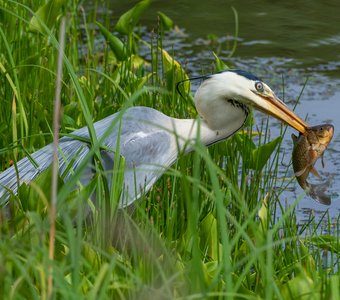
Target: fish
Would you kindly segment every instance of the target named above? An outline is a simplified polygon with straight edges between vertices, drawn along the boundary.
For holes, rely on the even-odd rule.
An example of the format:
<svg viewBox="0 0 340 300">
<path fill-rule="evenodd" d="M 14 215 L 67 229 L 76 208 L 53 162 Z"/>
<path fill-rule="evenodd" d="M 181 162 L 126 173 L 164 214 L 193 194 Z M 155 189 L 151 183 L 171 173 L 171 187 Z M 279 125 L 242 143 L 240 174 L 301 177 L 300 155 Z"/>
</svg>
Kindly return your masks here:
<svg viewBox="0 0 340 300">
<path fill-rule="evenodd" d="M 317 160 L 321 157 L 322 167 L 324 167 L 324 162 L 323 155 L 332 139 L 334 132 L 334 126 L 330 124 L 322 124 L 317 126 L 309 127 L 304 134 L 300 133 L 298 137 L 292 133 L 292 137 L 294 145 L 292 155 L 292 159 L 293 169 L 298 183 L 313 199 L 325 205 L 331 205 L 331 196 L 324 194 L 330 182 L 317 185 L 310 184 L 307 180 L 309 172 L 318 177 L 321 177 L 314 166 Z"/>
</svg>

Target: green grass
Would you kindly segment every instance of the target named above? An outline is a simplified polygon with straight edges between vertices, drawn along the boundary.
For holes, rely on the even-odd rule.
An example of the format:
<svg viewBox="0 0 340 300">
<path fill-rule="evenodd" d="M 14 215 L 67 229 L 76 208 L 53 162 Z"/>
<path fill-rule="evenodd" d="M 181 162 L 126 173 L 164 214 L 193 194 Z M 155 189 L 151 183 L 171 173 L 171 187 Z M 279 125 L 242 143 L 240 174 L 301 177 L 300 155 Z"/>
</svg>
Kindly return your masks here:
<svg viewBox="0 0 340 300">
<path fill-rule="evenodd" d="M 323 218 L 333 235 L 320 234 L 321 225 L 312 219 L 302 226 L 296 223 L 295 210 L 298 198 L 290 208 L 280 203 L 279 198 L 288 181 L 278 177 L 278 170 L 281 159 L 281 140 L 272 141 L 269 137 L 268 123 L 262 124 L 260 130 L 263 134 L 255 138 L 251 135 L 254 129 L 251 118 L 245 132 L 208 149 L 197 141 L 194 152 L 181 157 L 141 199 L 133 209 L 116 210 L 122 165 L 117 164 L 112 182 L 107 182 L 97 159 L 99 144 L 95 136 L 91 134 L 92 150 L 88 160 L 95 156 L 98 174 L 88 187 L 72 191 L 81 174 L 77 171 L 68 183 L 59 183 L 54 260 L 49 260 L 50 169 L 29 188 L 22 186 L 18 197 L 11 198 L 9 218 L 7 208 L 2 209 L 0 221 L 0 294 L 6 299 L 48 299 L 48 282 L 49 270 L 53 271 L 53 288 L 51 298 L 74 299 L 235 299 L 339 299 L 340 282 L 339 265 L 339 231 L 331 228 L 331 219 Z M 63 109 L 60 132 L 67 133 L 83 126 L 93 127 L 93 122 L 132 105 L 143 105 L 153 107 L 173 117 L 192 118 L 197 116 L 188 85 L 184 86 L 184 100 L 175 90 L 175 83 L 187 76 L 182 68 L 173 58 L 177 54 L 161 51 L 162 39 L 156 36 L 152 41 L 143 40 L 131 24 L 121 21 L 119 38 L 124 41 L 122 49 L 118 40 L 109 36 L 112 31 L 109 14 L 98 20 L 96 10 L 84 14 L 78 1 L 69 1 L 65 7 L 55 8 L 56 16 L 44 14 L 41 9 L 46 1 L 0 1 L 0 144 L 1 170 L 30 153 L 52 141 L 51 129 L 56 76 L 56 66 L 59 44 L 57 40 L 60 14 L 66 15 L 68 19 L 61 98 Z M 101 47 L 96 46 L 98 37 L 106 32 L 93 25 L 97 21 L 110 30 Z M 39 25 L 40 32 L 29 31 L 33 12 L 36 12 L 35 24 L 41 19 L 48 25 Z M 138 56 L 141 43 L 149 47 L 151 59 L 147 61 Z M 148 5 L 144 0 L 140 6 L 131 11 L 137 24 L 139 16 Z M 89 198 L 94 188 L 97 189 L 97 208 Z M 112 194 L 108 193 L 108 185 L 117 186 Z M 261 161 L 266 153 L 271 153 L 270 160 Z M 110 3 L 94 1 L 96 7 Z"/>
</svg>

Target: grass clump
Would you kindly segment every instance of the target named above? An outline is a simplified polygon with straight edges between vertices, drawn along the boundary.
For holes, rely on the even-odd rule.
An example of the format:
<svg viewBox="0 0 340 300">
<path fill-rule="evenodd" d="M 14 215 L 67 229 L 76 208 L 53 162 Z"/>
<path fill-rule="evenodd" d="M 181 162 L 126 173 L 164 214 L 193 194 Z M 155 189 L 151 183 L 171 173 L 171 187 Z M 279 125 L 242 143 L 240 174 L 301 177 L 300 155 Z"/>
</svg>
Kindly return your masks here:
<svg viewBox="0 0 340 300">
<path fill-rule="evenodd" d="M 312 218 L 302 227 L 296 223 L 295 206 L 299 199 L 290 207 L 282 207 L 278 199 L 285 182 L 278 177 L 278 167 L 281 160 L 281 138 L 270 139 L 266 122 L 256 132 L 251 117 L 245 131 L 222 143 L 213 146 L 208 149 L 197 141 L 193 153 L 182 157 L 132 209 L 118 210 L 116 205 L 119 194 L 108 192 L 107 185 L 115 185 L 119 192 L 120 172 L 124 167 L 124 158 L 118 166 L 111 182 L 107 182 L 99 162 L 97 174 L 90 184 L 78 190 L 72 190 L 81 175 L 79 170 L 68 182 L 59 181 L 55 242 L 55 258 L 51 260 L 48 253 L 49 246 L 50 170 L 41 175 L 32 186 L 20 188 L 19 197 L 13 197 L 8 209 L 2 209 L 0 224 L 0 291 L 5 299 L 63 298 L 114 299 L 253 299 L 339 299 L 339 234 L 335 231 L 327 235 L 320 234 L 319 227 Z M 189 94 L 185 94 L 183 99 L 175 90 L 175 83 L 188 77 L 177 59 L 162 48 L 162 31 L 151 40 L 146 40 L 135 30 L 140 18 L 151 2 L 143 0 L 121 16 L 112 30 L 108 14 L 99 20 L 95 10 L 85 14 L 81 1 L 0 1 L 0 95 L 1 99 L 0 120 L 0 140 L 1 170 L 30 153 L 52 141 L 51 130 L 57 59 L 59 44 L 57 40 L 60 16 L 65 15 L 68 21 L 61 95 L 62 107 L 61 132 L 65 134 L 83 126 L 89 126 L 91 135 L 91 151 L 86 160 L 95 159 L 99 149 L 97 138 L 93 133 L 93 122 L 132 105 L 143 105 L 153 107 L 171 116 L 184 118 L 197 116 Z M 162 28 L 172 27 L 168 17 L 160 13 Z M 48 293 L 48 279 L 51 269 L 53 280 L 52 294 Z M 139 49 L 143 46 L 149 49 L 148 57 L 141 57 Z M 92 204 L 90 195 L 97 189 L 97 207 Z M 95 7 L 109 4 L 95 1 Z M 102 46 L 98 47 L 98 36 L 102 36 Z M 281 217 L 275 216 L 279 209 Z M 183 90 L 190 90 L 188 84 Z M 263 133 L 255 138 L 257 132 Z"/>
</svg>

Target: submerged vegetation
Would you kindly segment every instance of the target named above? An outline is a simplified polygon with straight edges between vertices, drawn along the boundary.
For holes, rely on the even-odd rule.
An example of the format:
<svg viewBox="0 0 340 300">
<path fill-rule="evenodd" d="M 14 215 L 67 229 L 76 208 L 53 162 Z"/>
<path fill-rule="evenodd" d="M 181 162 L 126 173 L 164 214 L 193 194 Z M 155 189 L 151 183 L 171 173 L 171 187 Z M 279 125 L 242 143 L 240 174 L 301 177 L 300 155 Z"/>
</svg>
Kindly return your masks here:
<svg viewBox="0 0 340 300">
<path fill-rule="evenodd" d="M 75 173 L 69 182 L 59 181 L 54 249 L 54 257 L 50 260 L 50 170 L 41 175 L 32 185 L 20 187 L 18 196 L 12 196 L 8 206 L 0 210 L 0 293 L 4 299 L 60 298 L 65 299 L 188 299 L 339 299 L 340 291 L 339 257 L 339 229 L 328 220 L 328 231 L 326 236 L 312 217 L 303 225 L 296 224 L 295 205 L 288 207 L 279 202 L 279 197 L 289 179 L 278 178 L 278 169 L 281 159 L 281 137 L 272 140 L 266 123 L 254 131 L 253 119 L 249 118 L 246 129 L 232 138 L 207 149 L 197 141 L 194 152 L 181 158 L 132 209 L 117 210 L 124 159 L 115 167 L 112 182 L 108 182 L 101 169 L 96 137 L 91 135 L 92 152 L 86 161 L 95 160 L 98 173 L 89 185 L 73 191 L 81 175 L 81 170 Z M 120 17 L 113 26 L 109 12 L 98 18 L 97 7 L 109 5 L 109 1 L 93 1 L 94 8 L 88 13 L 78 0 L 20 1 L 0 0 L 0 170 L 4 170 L 21 158 L 51 142 L 56 79 L 56 68 L 59 46 L 58 40 L 60 19 L 65 16 L 67 21 L 65 54 L 63 58 L 61 133 L 66 134 L 86 125 L 92 130 L 94 122 L 132 105 L 142 105 L 152 107 L 174 117 L 193 119 L 196 115 L 188 82 L 180 86 L 181 96 L 176 90 L 176 83 L 189 77 L 176 58 L 176 53 L 167 52 L 162 46 L 164 31 L 173 29 L 173 21 L 160 11 L 155 18 L 155 28 L 149 40 L 139 32 L 140 17 L 150 4 L 148 0 L 141 1 Z M 226 66 L 216 57 L 216 71 Z M 96 188 L 96 203 L 91 202 L 90 196 Z M 141 47 L 148 49 L 146 57 L 140 54 Z M 107 185 L 114 185 L 113 193 L 108 193 Z"/>
</svg>

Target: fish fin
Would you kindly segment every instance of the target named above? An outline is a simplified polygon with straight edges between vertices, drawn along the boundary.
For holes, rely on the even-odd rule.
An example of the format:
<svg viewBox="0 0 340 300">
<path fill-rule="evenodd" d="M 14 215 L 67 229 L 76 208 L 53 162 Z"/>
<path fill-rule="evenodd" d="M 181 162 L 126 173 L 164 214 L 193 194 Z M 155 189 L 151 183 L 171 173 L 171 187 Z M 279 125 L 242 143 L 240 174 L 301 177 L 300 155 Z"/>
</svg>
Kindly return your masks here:
<svg viewBox="0 0 340 300">
<path fill-rule="evenodd" d="M 322 152 L 321 158 L 321 162 L 323 169 L 325 167 L 324 158 L 324 156 Z"/>
<path fill-rule="evenodd" d="M 318 156 L 318 155 L 317 151 L 316 151 L 312 149 L 310 149 L 309 152 L 309 157 L 308 155 L 309 159 L 308 160 L 310 164 L 311 164 L 317 160 Z"/>
<path fill-rule="evenodd" d="M 298 138 L 295 134 L 292 134 L 291 137 L 293 141 L 294 145 L 295 145 Z"/>
<path fill-rule="evenodd" d="M 317 177 L 321 177 L 317 170 L 313 167 L 315 166 L 312 166 L 310 171 L 313 175 Z"/>
<path fill-rule="evenodd" d="M 302 170 L 295 172 L 295 176 L 298 177 L 302 176 L 303 173 L 304 175 L 305 170 L 306 172 L 307 167 L 303 168 Z"/>
</svg>

